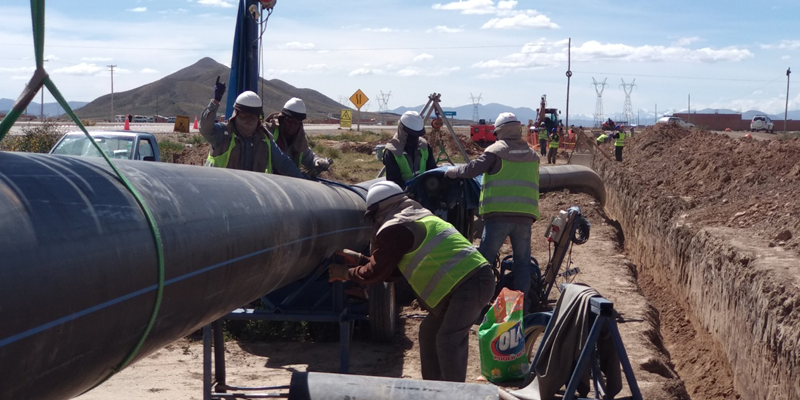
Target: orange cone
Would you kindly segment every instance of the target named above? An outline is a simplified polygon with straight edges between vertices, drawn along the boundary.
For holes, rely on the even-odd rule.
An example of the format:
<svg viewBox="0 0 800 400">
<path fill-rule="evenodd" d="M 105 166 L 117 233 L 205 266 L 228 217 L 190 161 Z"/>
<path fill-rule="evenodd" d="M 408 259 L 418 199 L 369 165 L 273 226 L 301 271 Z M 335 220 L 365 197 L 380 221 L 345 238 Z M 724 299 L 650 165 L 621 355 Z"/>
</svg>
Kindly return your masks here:
<svg viewBox="0 0 800 400">
<path fill-rule="evenodd" d="M 193 129 L 199 129 L 198 126 L 198 120 L 196 115 L 195 117 L 194 123 L 193 125 Z"/>
<path fill-rule="evenodd" d="M 126 115 L 125 119 L 124 126 L 123 130 L 129 131 L 130 130 L 129 119 L 127 115 Z"/>
</svg>

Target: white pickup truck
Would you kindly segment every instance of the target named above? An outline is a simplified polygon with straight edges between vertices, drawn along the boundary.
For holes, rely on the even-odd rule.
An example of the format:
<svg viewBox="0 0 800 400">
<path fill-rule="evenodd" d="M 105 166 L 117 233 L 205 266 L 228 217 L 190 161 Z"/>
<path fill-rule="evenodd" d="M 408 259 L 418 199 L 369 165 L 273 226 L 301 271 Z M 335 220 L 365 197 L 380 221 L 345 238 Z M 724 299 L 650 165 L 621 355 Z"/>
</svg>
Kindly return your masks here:
<svg viewBox="0 0 800 400">
<path fill-rule="evenodd" d="M 110 158 L 152 161 L 160 161 L 159 148 L 155 137 L 152 133 L 146 132 L 120 131 L 88 131 L 94 140 Z M 91 144 L 82 131 L 66 133 L 51 150 L 49 154 L 61 154 L 83 156 L 101 156 Z"/>
</svg>

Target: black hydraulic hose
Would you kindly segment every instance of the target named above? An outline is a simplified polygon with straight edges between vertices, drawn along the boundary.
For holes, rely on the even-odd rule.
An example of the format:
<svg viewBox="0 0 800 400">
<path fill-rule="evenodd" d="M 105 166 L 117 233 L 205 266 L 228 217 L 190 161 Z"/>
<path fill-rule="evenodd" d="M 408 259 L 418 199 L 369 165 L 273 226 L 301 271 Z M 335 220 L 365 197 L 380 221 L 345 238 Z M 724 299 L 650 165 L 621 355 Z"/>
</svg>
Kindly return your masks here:
<svg viewBox="0 0 800 400">
<path fill-rule="evenodd" d="M 3 378 L 2 398 L 68 399 L 95 385 L 124 359 L 146 329 L 156 298 L 157 281 L 150 267 L 156 259 L 154 242 L 143 212 L 101 158 L 0 152 L 0 318 L 0 374 Z M 371 229 L 363 217 L 365 202 L 359 193 L 345 187 L 259 173 L 150 162 L 121 160 L 116 164 L 149 205 L 163 240 L 165 273 L 162 304 L 152 329 L 132 362 L 143 357 L 263 295 L 306 276 L 337 249 L 366 247 Z"/>
</svg>

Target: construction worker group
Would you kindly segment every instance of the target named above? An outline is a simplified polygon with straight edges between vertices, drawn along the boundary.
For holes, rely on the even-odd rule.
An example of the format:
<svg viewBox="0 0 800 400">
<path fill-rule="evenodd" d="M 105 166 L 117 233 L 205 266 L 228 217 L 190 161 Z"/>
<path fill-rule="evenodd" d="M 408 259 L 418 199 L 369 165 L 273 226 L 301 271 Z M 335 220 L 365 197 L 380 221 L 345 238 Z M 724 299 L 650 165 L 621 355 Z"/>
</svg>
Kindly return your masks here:
<svg viewBox="0 0 800 400">
<path fill-rule="evenodd" d="M 369 257 L 345 248 L 337 252 L 342 263 L 329 266 L 329 280 L 334 281 L 350 280 L 366 285 L 401 279 L 407 279 L 420 304 L 429 311 L 419 328 L 419 344 L 423 379 L 465 382 L 466 378 L 470 329 L 493 298 L 496 284 L 492 266 L 505 239 L 510 238 L 513 250 L 514 289 L 527 294 L 530 288 L 531 226 L 539 217 L 539 156 L 522 137 L 522 124 L 512 112 L 501 113 L 494 123 L 497 140 L 481 156 L 465 165 L 448 168 L 443 176 L 453 179 L 483 176 L 479 213 L 486 222 L 478 249 L 450 224 L 405 195 L 406 183 L 420 173 L 436 168 L 436 163 L 426 140 L 423 119 L 418 112 L 407 112 L 401 116 L 396 133 L 385 147 L 386 180 L 372 185 L 367 192 L 365 217 L 372 225 Z M 240 169 L 303 178 L 309 177 L 298 169 L 303 166 L 310 171 L 325 171 L 332 162 L 315 154 L 309 147 L 302 121 L 306 118 L 306 107 L 301 99 L 293 98 L 286 102 L 282 110 L 264 118 L 261 100 L 255 92 L 245 91 L 236 98 L 233 114 L 228 122 L 215 122 L 216 113 L 226 87 L 218 78 L 214 90 L 214 96 L 202 114 L 199 133 L 212 145 L 205 165 L 220 168 Z M 551 132 L 549 160 L 558 148 L 559 132 Z M 532 305 L 526 294 L 524 307 L 529 310 Z"/>
</svg>

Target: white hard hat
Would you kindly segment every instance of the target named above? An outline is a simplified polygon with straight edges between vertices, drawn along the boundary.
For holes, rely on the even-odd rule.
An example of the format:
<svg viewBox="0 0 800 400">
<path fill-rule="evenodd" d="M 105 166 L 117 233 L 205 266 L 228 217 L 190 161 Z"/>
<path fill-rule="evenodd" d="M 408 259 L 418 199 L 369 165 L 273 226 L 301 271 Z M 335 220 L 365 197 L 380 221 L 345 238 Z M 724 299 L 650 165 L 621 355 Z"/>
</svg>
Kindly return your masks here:
<svg viewBox="0 0 800 400">
<path fill-rule="evenodd" d="M 306 117 L 306 106 L 302 99 L 294 97 L 287 101 L 283 107 L 282 112 L 296 118 L 303 121 Z"/>
<path fill-rule="evenodd" d="M 402 189 L 396 183 L 389 181 L 383 181 L 372 185 L 369 189 L 366 198 L 366 206 L 368 208 L 375 204 L 394 196 L 399 195 L 404 193 Z"/>
<path fill-rule="evenodd" d="M 514 114 L 510 112 L 504 112 L 499 114 L 494 124 L 495 129 L 496 129 L 505 124 L 510 123 L 521 123 Z"/>
<path fill-rule="evenodd" d="M 419 113 L 415 111 L 407 111 L 402 115 L 400 119 L 400 123 L 406 128 L 411 131 L 415 133 L 420 134 L 420 132 L 424 133 L 424 125 L 423 120 Z"/>
<path fill-rule="evenodd" d="M 239 95 L 236 99 L 234 106 L 236 110 L 253 114 L 259 115 L 263 115 L 262 103 L 261 99 L 255 92 L 251 91 L 245 91 Z"/>
</svg>

